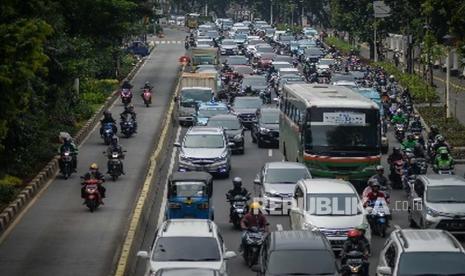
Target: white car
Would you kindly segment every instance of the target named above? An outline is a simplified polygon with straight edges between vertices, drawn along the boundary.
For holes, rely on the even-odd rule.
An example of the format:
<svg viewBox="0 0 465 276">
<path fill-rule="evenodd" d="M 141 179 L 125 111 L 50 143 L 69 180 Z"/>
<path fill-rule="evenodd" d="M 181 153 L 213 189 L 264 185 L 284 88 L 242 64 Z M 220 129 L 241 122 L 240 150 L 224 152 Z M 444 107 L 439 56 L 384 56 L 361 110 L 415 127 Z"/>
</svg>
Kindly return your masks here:
<svg viewBox="0 0 465 276">
<path fill-rule="evenodd" d="M 296 230 L 309 230 L 320 231 L 327 236 L 334 251 L 340 251 L 347 238 L 347 232 L 362 224 L 368 225 L 366 217 L 366 213 L 363 207 L 362 202 L 356 190 L 350 182 L 339 179 L 304 179 L 297 182 L 294 192 L 295 205 L 290 209 L 290 215 L 291 229 Z M 371 230 L 367 228 L 366 235 L 367 239 L 371 240 Z"/>
<path fill-rule="evenodd" d="M 226 272 L 226 260 L 235 257 L 236 253 L 232 251 L 226 251 L 224 243 L 216 224 L 210 220 L 198 219 L 172 219 L 164 222 L 157 231 L 155 239 L 150 251 L 139 251 L 136 256 L 147 259 L 147 267 L 146 276 L 157 275 L 158 271 L 174 268 L 195 268 L 210 269 L 218 271 L 222 273 Z"/>
</svg>

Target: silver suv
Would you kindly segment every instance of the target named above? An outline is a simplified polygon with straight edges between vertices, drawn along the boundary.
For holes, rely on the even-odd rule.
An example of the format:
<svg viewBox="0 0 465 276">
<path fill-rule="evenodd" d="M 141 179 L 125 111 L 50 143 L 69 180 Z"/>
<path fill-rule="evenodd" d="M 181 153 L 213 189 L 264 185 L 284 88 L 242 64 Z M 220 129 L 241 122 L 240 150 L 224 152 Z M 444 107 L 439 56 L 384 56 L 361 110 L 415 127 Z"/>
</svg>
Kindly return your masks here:
<svg viewBox="0 0 465 276">
<path fill-rule="evenodd" d="M 224 131 L 222 128 L 214 127 L 200 127 L 191 127 L 187 132 L 181 144 L 175 142 L 175 146 L 180 148 L 179 159 L 179 171 L 205 171 L 214 174 L 218 174 L 228 178 L 229 176 L 231 168 L 231 148 L 235 143 L 229 143 Z"/>
<path fill-rule="evenodd" d="M 419 230 L 413 229 L 403 229 L 397 228 L 392 232 L 380 254 L 379 260 L 379 264 L 376 271 L 378 275 L 465 275 L 465 252 L 462 246 L 453 235 L 446 231 L 434 229 Z"/>
<path fill-rule="evenodd" d="M 409 219 L 412 226 L 418 226 L 421 228 L 436 228 L 450 231 L 454 234 L 465 234 L 465 179 L 454 175 L 419 175 L 415 181 L 409 197 Z"/>
<path fill-rule="evenodd" d="M 188 269 L 198 268 L 215 270 L 225 274 L 226 270 L 226 260 L 235 257 L 236 253 L 232 251 L 226 251 L 223 239 L 216 224 L 210 220 L 198 219 L 172 219 L 164 222 L 156 232 L 154 242 L 149 251 L 139 251 L 136 256 L 147 259 L 147 266 L 146 275 L 159 275 L 160 271 L 173 268 L 182 269 Z"/>
</svg>

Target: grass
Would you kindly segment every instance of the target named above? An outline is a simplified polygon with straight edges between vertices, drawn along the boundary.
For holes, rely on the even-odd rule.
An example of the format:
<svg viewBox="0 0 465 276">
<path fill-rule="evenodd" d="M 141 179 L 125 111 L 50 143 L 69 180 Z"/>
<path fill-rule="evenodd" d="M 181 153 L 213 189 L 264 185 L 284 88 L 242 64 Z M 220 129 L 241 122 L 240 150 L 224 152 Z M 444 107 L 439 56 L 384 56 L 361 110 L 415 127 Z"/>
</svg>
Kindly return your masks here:
<svg viewBox="0 0 465 276">
<path fill-rule="evenodd" d="M 324 40 L 327 45 L 334 45 L 336 49 L 338 49 L 341 53 L 345 54 L 349 54 L 352 49 L 357 53 L 359 52 L 359 48 L 357 45 L 356 47 L 352 46 L 349 42 L 346 42 L 345 40 L 332 36 L 334 37 L 326 37 Z"/>
</svg>

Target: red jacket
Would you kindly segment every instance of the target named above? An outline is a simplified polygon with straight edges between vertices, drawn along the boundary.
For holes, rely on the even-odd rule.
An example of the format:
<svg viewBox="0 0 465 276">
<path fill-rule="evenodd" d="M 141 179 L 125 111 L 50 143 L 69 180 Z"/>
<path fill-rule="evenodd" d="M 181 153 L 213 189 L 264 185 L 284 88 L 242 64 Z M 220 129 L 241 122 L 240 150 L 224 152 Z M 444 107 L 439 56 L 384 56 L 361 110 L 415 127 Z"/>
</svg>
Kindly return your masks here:
<svg viewBox="0 0 465 276">
<path fill-rule="evenodd" d="M 267 224 L 267 223 L 266 219 L 264 215 L 260 213 L 258 215 L 254 215 L 250 213 L 248 213 L 242 218 L 241 223 L 241 228 L 243 229 L 247 229 L 251 227 L 256 227 L 260 229 L 265 229 Z"/>
</svg>

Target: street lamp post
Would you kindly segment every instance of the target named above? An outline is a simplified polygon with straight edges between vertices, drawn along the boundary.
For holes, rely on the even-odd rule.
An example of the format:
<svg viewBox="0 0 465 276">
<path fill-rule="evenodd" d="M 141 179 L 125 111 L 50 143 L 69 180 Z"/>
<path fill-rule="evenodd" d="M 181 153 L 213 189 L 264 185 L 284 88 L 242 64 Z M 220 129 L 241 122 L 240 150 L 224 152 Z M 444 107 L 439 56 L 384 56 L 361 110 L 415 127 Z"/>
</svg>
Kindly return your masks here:
<svg viewBox="0 0 465 276">
<path fill-rule="evenodd" d="M 453 36 L 452 36 L 448 34 L 443 37 L 444 43 L 447 47 L 446 69 L 446 95 L 445 100 L 446 114 L 446 119 L 451 118 L 450 105 L 450 57 L 451 47 L 453 44 Z"/>
<path fill-rule="evenodd" d="M 302 0 L 300 1 L 301 5 L 301 22 L 302 28 L 303 28 L 305 24 L 304 20 L 305 22 L 304 6 L 304 1 Z"/>
</svg>

